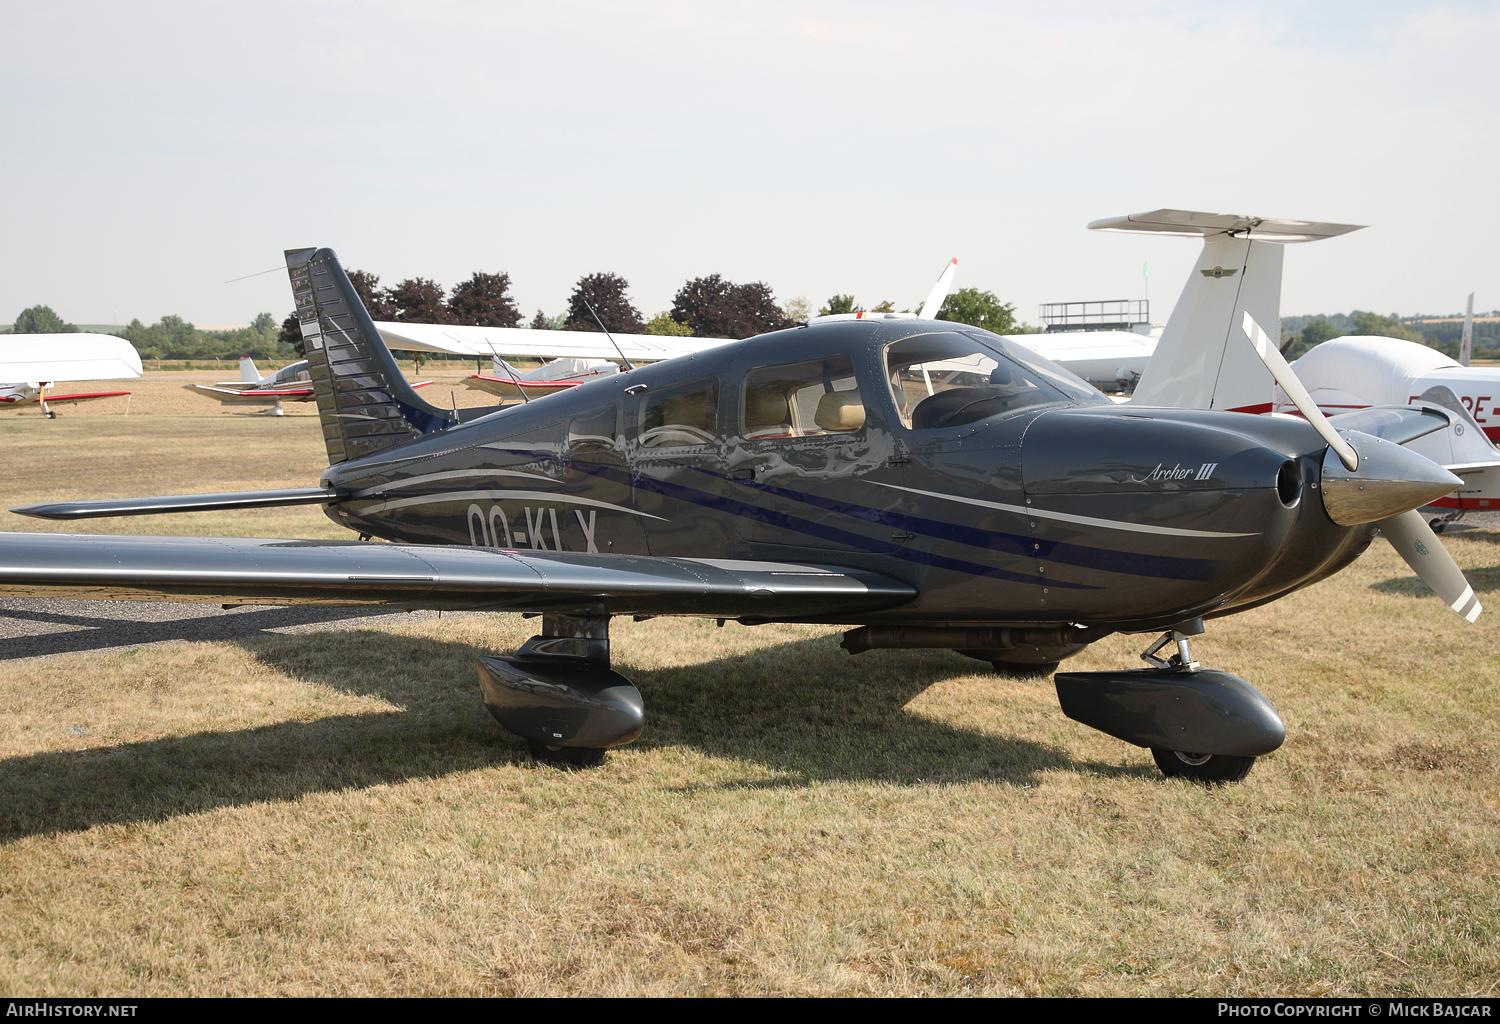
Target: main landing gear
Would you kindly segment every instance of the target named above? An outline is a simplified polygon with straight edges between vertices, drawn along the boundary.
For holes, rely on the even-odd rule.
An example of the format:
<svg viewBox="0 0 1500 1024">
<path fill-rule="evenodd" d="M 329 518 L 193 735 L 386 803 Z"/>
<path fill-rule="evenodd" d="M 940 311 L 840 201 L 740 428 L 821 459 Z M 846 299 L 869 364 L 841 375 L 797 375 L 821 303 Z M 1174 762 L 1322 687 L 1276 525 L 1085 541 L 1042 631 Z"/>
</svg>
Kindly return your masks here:
<svg viewBox="0 0 1500 1024">
<path fill-rule="evenodd" d="M 1206 783 L 1238 782 L 1248 774 L 1257 756 L 1276 750 L 1285 740 L 1285 726 L 1268 700 L 1251 685 L 1230 673 L 1202 668 L 1191 656 L 1189 638 L 1203 632 L 1202 619 L 1180 624 L 1164 633 L 1141 656 L 1152 668 L 1131 671 L 1057 673 L 1055 680 L 1062 711 L 1074 720 L 1149 750 L 1164 775 Z M 1173 644 L 1177 649 L 1165 659 L 1158 653 Z"/>
<path fill-rule="evenodd" d="M 1461 509 L 1449 514 L 1437 517 L 1429 521 L 1430 528 L 1437 534 L 1443 533 L 1448 526 L 1458 523 L 1464 516 L 1467 510 Z"/>
<path fill-rule="evenodd" d="M 637 688 L 609 667 L 608 617 L 542 616 L 542 634 L 532 637 L 510 658 L 479 657 L 477 666 L 482 695 L 488 710 L 505 729 L 527 740 L 529 752 L 540 761 L 576 767 L 590 767 L 602 763 L 606 749 L 636 740 L 644 726 L 643 701 Z"/>
</svg>

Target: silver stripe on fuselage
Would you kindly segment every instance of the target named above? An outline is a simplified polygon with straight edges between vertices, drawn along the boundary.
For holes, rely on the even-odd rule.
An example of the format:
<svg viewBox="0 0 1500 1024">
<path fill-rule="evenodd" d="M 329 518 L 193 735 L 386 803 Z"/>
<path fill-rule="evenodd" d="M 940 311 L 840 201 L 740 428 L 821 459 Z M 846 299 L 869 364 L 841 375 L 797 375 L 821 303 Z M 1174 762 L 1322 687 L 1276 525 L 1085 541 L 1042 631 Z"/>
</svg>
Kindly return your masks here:
<svg viewBox="0 0 1500 1024">
<path fill-rule="evenodd" d="M 396 489 L 406 489 L 438 481 L 468 478 L 512 477 L 548 483 L 553 483 L 552 479 L 544 475 L 514 471 L 486 469 L 472 469 L 468 470 L 457 470 L 426 474 L 368 488 L 356 492 L 353 497 L 357 499 L 377 497 L 379 493 Z"/>
<path fill-rule="evenodd" d="M 1042 518 L 1082 525 L 1169 536 L 1212 538 L 1230 538 L 1259 536 L 1259 533 L 1240 533 L 1205 531 L 1154 526 L 1050 511 L 904 487 L 892 484 L 875 482 L 880 486 L 947 500 L 994 509 L 1032 518 Z"/>
<path fill-rule="evenodd" d="M 662 521 L 668 521 L 663 518 L 611 503 L 553 492 L 529 491 L 506 489 L 457 491 L 395 499 L 366 506 L 361 508 L 354 504 L 359 498 L 346 501 L 352 511 L 362 514 L 369 514 L 426 504 L 450 502 L 462 502 L 486 499 L 494 501 L 511 500 L 532 500 L 544 502 L 568 503 L 611 510 Z"/>
</svg>

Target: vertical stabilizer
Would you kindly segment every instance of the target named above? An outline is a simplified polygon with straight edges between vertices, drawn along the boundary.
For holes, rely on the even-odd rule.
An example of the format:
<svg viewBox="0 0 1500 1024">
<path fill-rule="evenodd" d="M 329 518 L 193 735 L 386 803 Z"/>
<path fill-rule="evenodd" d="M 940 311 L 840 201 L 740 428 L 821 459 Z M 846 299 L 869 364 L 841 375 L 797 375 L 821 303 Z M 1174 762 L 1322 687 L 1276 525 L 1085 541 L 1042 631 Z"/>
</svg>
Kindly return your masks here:
<svg viewBox="0 0 1500 1024">
<path fill-rule="evenodd" d="M 1473 316 L 1473 305 L 1474 293 L 1470 293 L 1468 297 L 1458 360 L 1461 365 L 1466 367 L 1470 365 L 1472 352 Z"/>
<path fill-rule="evenodd" d="M 355 460 L 453 425 L 457 418 L 421 399 L 409 385 L 374 326 L 332 249 L 287 250 L 285 255 L 330 464 Z"/>
<path fill-rule="evenodd" d="M 1284 244 L 1329 238 L 1355 230 L 1359 226 L 1171 210 L 1161 210 L 1091 223 L 1090 229 L 1146 232 L 1202 237 L 1204 246 L 1131 399 L 1131 404 L 1258 413 L 1271 411 L 1273 379 L 1238 328 L 1246 312 L 1274 338 L 1280 338 L 1279 310 Z"/>
<path fill-rule="evenodd" d="M 245 353 L 239 356 L 240 379 L 241 383 L 259 383 L 262 378 L 250 356 Z"/>
<path fill-rule="evenodd" d="M 1132 404 L 1197 408 L 1259 413 L 1271 410 L 1273 378 L 1236 328 L 1247 311 L 1273 338 L 1280 335 L 1279 311 L 1283 250 L 1280 244 L 1221 234 L 1208 237 L 1132 399 Z"/>
</svg>

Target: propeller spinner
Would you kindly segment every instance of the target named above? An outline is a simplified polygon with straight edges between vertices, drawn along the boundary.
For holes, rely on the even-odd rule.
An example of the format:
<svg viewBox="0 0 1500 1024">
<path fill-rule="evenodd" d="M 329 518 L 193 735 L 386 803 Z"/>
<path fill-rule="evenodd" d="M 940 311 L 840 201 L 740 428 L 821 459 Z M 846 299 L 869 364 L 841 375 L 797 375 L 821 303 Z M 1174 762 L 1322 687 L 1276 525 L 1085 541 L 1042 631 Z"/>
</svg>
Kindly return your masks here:
<svg viewBox="0 0 1500 1024">
<path fill-rule="evenodd" d="M 1457 613 L 1473 624 L 1483 609 L 1466 578 L 1417 509 L 1461 486 L 1461 479 L 1422 456 L 1379 438 L 1353 431 L 1341 434 L 1326 418 L 1262 328 L 1246 312 L 1241 327 L 1264 364 L 1298 410 L 1331 447 L 1323 467 L 1323 497 L 1326 512 L 1333 521 L 1346 526 L 1374 521 L 1417 576 Z"/>
</svg>

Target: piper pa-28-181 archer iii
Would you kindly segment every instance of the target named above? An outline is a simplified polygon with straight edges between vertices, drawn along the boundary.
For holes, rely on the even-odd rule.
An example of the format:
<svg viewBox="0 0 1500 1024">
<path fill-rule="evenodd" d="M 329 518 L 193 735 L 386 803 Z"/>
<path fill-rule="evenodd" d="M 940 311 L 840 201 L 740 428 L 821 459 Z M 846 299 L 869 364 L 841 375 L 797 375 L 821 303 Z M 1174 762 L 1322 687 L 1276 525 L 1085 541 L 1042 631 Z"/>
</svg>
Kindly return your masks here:
<svg viewBox="0 0 1500 1024">
<path fill-rule="evenodd" d="M 845 649 L 947 647 L 1000 665 L 1051 665 L 1112 632 L 1157 632 L 1145 670 L 1056 674 L 1065 714 L 1153 752 L 1164 773 L 1208 781 L 1237 780 L 1285 739 L 1284 724 L 1266 699 L 1241 678 L 1197 665 L 1188 646 L 1207 619 L 1263 604 L 1335 573 L 1366 549 L 1376 529 L 1424 543 L 1401 551 L 1440 595 L 1466 582 L 1415 509 L 1456 486 L 1452 474 L 1386 439 L 1332 429 L 1311 405 L 1309 421 L 1189 409 L 1120 407 L 1080 379 L 1011 341 L 965 325 L 929 320 L 855 320 L 788 329 L 605 377 L 544 400 L 471 417 L 428 405 L 407 385 L 332 250 L 307 248 L 286 253 L 331 465 L 318 487 L 278 491 L 54 503 L 15 510 L 50 519 L 310 504 L 375 543 L 0 533 L 0 593 L 69 597 L 490 610 L 541 614 L 541 631 L 511 656 L 479 658 L 480 691 L 493 716 L 541 758 L 589 765 L 640 734 L 647 721 L 640 692 L 610 667 L 610 617 L 674 615 L 846 625 Z M 928 393 L 923 366 L 957 360 L 973 366 Z M 1292 378 L 1253 324 L 1253 340 L 1279 377 Z M 1453 606 L 1472 620 L 1479 610 L 1471 592 Z M 1223 352 L 1228 330 L 1208 343 Z"/>
<path fill-rule="evenodd" d="M 82 332 L 71 333 L 14 335 L 0 340 L 0 380 L 10 383 L 0 383 L 0 409 L 18 409 L 39 405 L 48 419 L 57 418 L 51 405 L 130 395 L 128 391 L 65 392 L 49 391 L 56 383 L 122 379 L 140 377 L 143 371 L 139 355 L 129 341 L 117 336 Z"/>
</svg>

